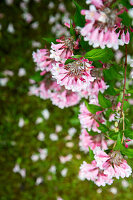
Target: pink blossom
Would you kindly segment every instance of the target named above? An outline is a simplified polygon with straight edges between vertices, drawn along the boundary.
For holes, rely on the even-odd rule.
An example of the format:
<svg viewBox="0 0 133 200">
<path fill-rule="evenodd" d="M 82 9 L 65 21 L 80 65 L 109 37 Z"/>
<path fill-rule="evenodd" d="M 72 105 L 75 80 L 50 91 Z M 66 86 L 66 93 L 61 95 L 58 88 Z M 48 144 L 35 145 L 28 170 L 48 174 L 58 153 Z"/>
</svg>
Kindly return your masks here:
<svg viewBox="0 0 133 200">
<path fill-rule="evenodd" d="M 55 40 L 60 43 L 56 44 L 52 43 L 50 53 L 50 58 L 54 58 L 56 62 L 57 61 L 60 61 L 64 63 L 66 60 L 72 56 L 73 56 L 73 51 L 74 49 L 78 49 L 78 41 L 75 41 L 73 37 L 67 37 L 69 38 L 62 36 L 64 37 L 60 37 L 62 38 Z"/>
<path fill-rule="evenodd" d="M 82 90 L 86 89 L 86 88 L 90 83 L 90 82 L 94 80 L 94 77 L 91 76 L 90 72 L 93 67 L 91 66 L 92 62 L 91 62 L 86 59 L 80 58 L 82 59 L 74 59 L 74 61 L 69 63 L 65 65 L 66 64 L 62 64 L 56 63 L 57 64 L 53 65 L 53 69 L 51 71 L 53 75 L 53 79 L 54 78 L 58 81 L 56 82 L 62 86 L 65 86 L 66 89 L 79 92 Z"/>
<path fill-rule="evenodd" d="M 119 12 L 118 10 L 114 8 L 113 10 L 109 8 L 109 6 L 111 2 L 106 3 L 108 2 L 101 0 L 92 0 L 90 3 L 92 4 L 89 9 L 90 10 L 82 10 L 80 14 L 85 15 L 86 22 L 85 26 L 81 29 L 81 33 L 84 37 L 84 40 L 89 42 L 90 45 L 93 45 L 93 47 L 98 47 L 105 48 L 106 45 L 109 49 L 110 48 L 118 49 L 118 46 L 121 45 L 128 44 L 130 39 L 130 36 L 128 30 L 127 31 L 126 35 L 121 25 L 121 20 L 122 20 L 119 16 L 120 13 L 121 15 L 124 11 L 124 9 L 123 9 Z"/>
<path fill-rule="evenodd" d="M 71 161 L 71 160 L 73 156 L 70 154 L 66 155 L 68 156 L 60 156 L 59 158 L 61 163 L 65 163 L 69 161 Z"/>
<path fill-rule="evenodd" d="M 81 150 L 86 151 L 84 152 L 88 152 L 89 151 L 89 147 L 93 150 L 97 147 L 101 147 L 101 149 L 106 150 L 107 148 L 107 143 L 103 135 L 104 134 L 100 134 L 93 136 L 89 135 L 87 131 L 85 130 L 87 129 L 82 129 L 82 132 L 79 138 L 80 138 L 79 147 L 80 145 Z"/>
<path fill-rule="evenodd" d="M 89 132 L 91 129 L 95 132 L 101 133 L 100 132 L 102 131 L 98 130 L 99 125 L 96 120 L 97 120 L 101 123 L 105 122 L 104 121 L 103 116 L 102 118 L 102 114 L 95 114 L 95 115 L 89 112 L 89 111 L 85 105 L 83 102 L 80 106 L 80 111 L 79 118 L 82 128 L 87 128 Z"/>
<path fill-rule="evenodd" d="M 49 93 L 51 101 L 52 101 L 53 105 L 55 105 L 62 109 L 65 107 L 68 107 L 78 104 L 80 100 L 80 95 L 79 97 L 78 93 L 70 91 L 72 90 L 67 90 L 62 86 L 58 85 L 55 81 L 54 83 L 50 89 L 50 93 Z"/>
<path fill-rule="evenodd" d="M 81 98 L 78 93 L 74 92 L 73 92 L 70 90 L 66 90 L 65 87 L 61 86 L 58 84 L 57 84 L 56 80 L 52 80 L 51 74 L 47 73 L 44 78 L 44 79 L 40 84 L 38 88 L 36 88 L 35 95 L 40 96 L 40 98 L 45 99 L 49 99 L 52 101 L 53 105 L 55 105 L 62 109 L 66 107 L 69 107 L 75 105 L 79 102 Z"/>
<path fill-rule="evenodd" d="M 50 55 L 49 50 L 45 49 L 39 49 L 41 50 L 37 50 L 37 52 L 33 52 L 33 59 L 34 61 L 37 65 L 37 70 L 40 70 L 44 72 L 44 73 L 50 71 L 52 69 L 52 65 L 54 62 L 50 57 Z"/>
<path fill-rule="evenodd" d="M 118 180 L 120 176 L 122 178 L 126 177 L 129 177 L 131 175 L 132 171 L 131 167 L 128 165 L 126 159 L 125 161 L 123 157 L 120 152 L 121 151 L 113 151 L 108 154 L 107 154 L 102 150 L 98 147 L 97 147 L 94 152 L 95 154 L 95 159 L 97 163 L 97 166 L 102 170 L 104 170 L 104 173 L 108 175 L 110 178 L 115 177 L 116 177 Z"/>
<path fill-rule="evenodd" d="M 94 95 L 98 96 L 99 91 L 103 93 L 104 93 L 104 92 L 108 87 L 104 81 L 103 79 L 96 79 L 92 82 L 91 82 L 87 89 L 88 89 L 88 91 L 90 95 Z"/>
<path fill-rule="evenodd" d="M 90 4 L 91 3 L 97 7 L 99 8 L 103 6 L 103 4 L 102 0 L 86 0 L 86 4 Z"/>
<path fill-rule="evenodd" d="M 39 86 L 36 90 L 35 94 L 38 96 L 40 96 L 40 98 L 44 99 L 48 99 L 50 97 L 49 94 L 48 89 L 44 80 L 43 82 L 41 82 Z"/>
<path fill-rule="evenodd" d="M 133 5 L 133 0 L 130 0 L 130 4 Z"/>
<path fill-rule="evenodd" d="M 80 174 L 81 178 L 84 178 L 88 180 L 94 181 L 94 183 L 98 186 L 105 186 L 107 184 L 111 185 L 113 183 L 113 179 L 109 178 L 107 174 L 105 174 L 103 170 L 100 170 L 97 166 L 97 165 L 96 161 L 92 161 L 92 162 L 93 163 L 89 164 L 84 161 L 80 168 Z"/>
</svg>

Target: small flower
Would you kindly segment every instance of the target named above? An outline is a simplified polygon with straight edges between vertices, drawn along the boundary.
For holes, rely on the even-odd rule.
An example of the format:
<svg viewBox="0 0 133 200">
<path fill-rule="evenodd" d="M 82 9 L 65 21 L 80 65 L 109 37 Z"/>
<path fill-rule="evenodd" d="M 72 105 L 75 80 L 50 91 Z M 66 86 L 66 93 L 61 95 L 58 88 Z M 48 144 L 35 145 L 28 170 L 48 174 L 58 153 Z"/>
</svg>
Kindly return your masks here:
<svg viewBox="0 0 133 200">
<path fill-rule="evenodd" d="M 25 169 L 21 169 L 19 172 L 23 179 L 24 177 L 25 179 L 26 174 L 26 170 Z"/>
<path fill-rule="evenodd" d="M 113 8 L 115 9 L 110 9 L 111 1 L 107 3 L 106 1 L 102 0 L 92 0 L 86 3 L 91 3 L 91 5 L 88 10 L 82 10 L 80 14 L 85 15 L 86 22 L 85 26 L 81 29 L 81 33 L 84 37 L 84 40 L 89 42 L 90 45 L 93 45 L 94 48 L 99 46 L 104 49 L 106 45 L 109 48 L 114 48 L 116 51 L 120 45 L 128 44 L 130 39 L 130 36 L 128 30 L 126 31 L 121 22 L 122 19 L 120 18 L 119 14 L 123 13 L 125 9 L 123 7 L 120 12 L 120 10 Z"/>
<path fill-rule="evenodd" d="M 37 52 L 33 52 L 33 54 L 32 54 L 34 62 L 37 64 L 37 69 L 35 70 L 40 70 L 44 72 L 45 73 L 51 70 L 52 69 L 52 65 L 54 62 L 50 57 L 50 53 L 48 49 L 38 49 Z"/>
<path fill-rule="evenodd" d="M 60 37 L 62 38 L 55 40 L 60 43 L 58 44 L 56 44 L 52 43 L 50 53 L 50 58 L 56 59 L 54 60 L 56 61 L 60 61 L 64 63 L 69 57 L 73 56 L 73 50 L 78 48 L 78 41 L 75 41 L 73 37 L 67 37 L 69 38 L 62 36 L 64 37 Z"/>
<path fill-rule="evenodd" d="M 71 161 L 71 160 L 73 156 L 70 154 L 66 155 L 68 156 L 60 156 L 59 158 L 61 163 L 65 163 L 69 161 Z"/>
<path fill-rule="evenodd" d="M 87 128 L 89 132 L 91 129 L 95 132 L 101 133 L 100 132 L 102 131 L 98 130 L 99 125 L 96 120 L 97 120 L 101 123 L 105 122 L 104 121 L 103 116 L 102 118 L 102 113 L 98 114 L 100 113 L 98 113 L 95 115 L 89 112 L 87 108 L 83 102 L 80 106 L 80 111 L 79 118 L 82 128 Z"/>
<path fill-rule="evenodd" d="M 73 142 L 67 142 L 66 145 L 66 147 L 71 148 L 75 145 L 74 144 Z"/>
<path fill-rule="evenodd" d="M 45 160 L 48 155 L 48 150 L 46 149 L 40 149 L 38 150 L 40 154 L 39 156 L 41 160 Z"/>
<path fill-rule="evenodd" d="M 39 160 L 39 155 L 38 154 L 34 154 L 31 156 L 31 160 L 35 162 Z"/>
<path fill-rule="evenodd" d="M 43 182 L 43 178 L 42 177 L 38 177 L 36 180 L 35 185 L 39 185 Z"/>
<path fill-rule="evenodd" d="M 126 188 L 129 186 L 129 185 L 128 181 L 124 180 L 121 181 L 123 182 L 121 182 L 123 187 Z"/>
<path fill-rule="evenodd" d="M 62 131 L 62 126 L 60 125 L 56 125 L 56 128 L 55 129 L 57 133 Z"/>
<path fill-rule="evenodd" d="M 72 137 L 73 137 L 73 135 L 78 131 L 73 127 L 68 130 L 68 134 Z"/>
<path fill-rule="evenodd" d="M 80 145 L 81 150 L 86 151 L 84 152 L 89 152 L 89 147 L 93 150 L 97 147 L 101 147 L 101 149 L 106 150 L 107 148 L 107 143 L 105 139 L 103 134 L 99 134 L 94 136 L 90 136 L 86 130 L 84 129 L 83 129 L 81 134 L 79 138 L 80 138 L 79 147 Z"/>
<path fill-rule="evenodd" d="M 115 177 L 116 177 L 118 180 L 120 176 L 122 178 L 126 177 L 129 177 L 131 175 L 132 171 L 131 167 L 128 165 L 126 159 L 125 161 L 123 157 L 120 152 L 121 151 L 114 151 L 108 154 L 107 154 L 99 148 L 97 147 L 94 152 L 95 154 L 95 159 L 97 163 L 97 165 L 100 169 L 104 170 L 104 173 L 108 175 L 110 178 Z"/>
<path fill-rule="evenodd" d="M 20 68 L 18 72 L 18 76 L 21 77 L 26 75 L 26 70 L 24 68 Z"/>
<path fill-rule="evenodd" d="M 68 170 L 69 169 L 65 168 L 61 171 L 61 175 L 64 177 L 66 177 Z"/>
<path fill-rule="evenodd" d="M 57 141 L 58 139 L 58 135 L 54 134 L 56 133 L 51 133 L 49 137 L 52 141 Z"/>
<path fill-rule="evenodd" d="M 44 133 L 40 131 L 37 137 L 38 140 L 43 141 L 44 141 L 45 137 Z"/>
<path fill-rule="evenodd" d="M 19 164 L 16 164 L 14 168 L 13 169 L 14 174 L 15 173 L 20 172 L 20 168 Z"/>
<path fill-rule="evenodd" d="M 50 114 L 48 110 L 49 109 L 44 109 L 42 112 L 42 114 L 44 118 L 44 119 L 48 120 L 50 116 Z"/>
<path fill-rule="evenodd" d="M 111 189 L 110 187 L 110 192 L 113 194 L 117 194 L 117 188 L 113 187 Z"/>
<path fill-rule="evenodd" d="M 38 124 L 42 123 L 43 122 L 43 118 L 39 117 L 37 118 L 35 123 Z"/>
<path fill-rule="evenodd" d="M 20 118 L 18 124 L 18 125 L 21 129 L 25 124 L 25 122 L 23 118 Z"/>
<path fill-rule="evenodd" d="M 62 64 L 56 63 L 53 67 L 51 71 L 53 75 L 53 79 L 54 78 L 58 81 L 56 82 L 62 86 L 65 86 L 66 89 L 71 90 L 74 92 L 79 92 L 84 89 L 85 90 L 90 83 L 90 82 L 94 81 L 95 78 L 91 76 L 90 71 L 93 67 L 91 66 L 92 62 L 91 62 L 86 59 L 80 58 L 82 59 L 74 59 L 74 61 L 67 64 Z"/>
<path fill-rule="evenodd" d="M 54 165 L 52 165 L 49 170 L 49 172 L 51 172 L 53 174 L 57 173 L 56 172 L 56 166 Z"/>
<path fill-rule="evenodd" d="M 113 183 L 113 179 L 112 179 L 109 177 L 108 177 L 107 173 L 106 175 L 102 169 L 101 171 L 99 167 L 97 167 L 97 164 L 95 160 L 90 164 L 89 164 L 84 161 L 80 168 L 80 175 L 83 180 L 84 178 L 88 180 L 94 181 L 94 183 L 98 186 L 105 186 L 107 184 L 111 185 Z"/>
<path fill-rule="evenodd" d="M 5 78 L 0 78 L 0 86 L 6 86 L 9 79 L 7 77 Z"/>
</svg>

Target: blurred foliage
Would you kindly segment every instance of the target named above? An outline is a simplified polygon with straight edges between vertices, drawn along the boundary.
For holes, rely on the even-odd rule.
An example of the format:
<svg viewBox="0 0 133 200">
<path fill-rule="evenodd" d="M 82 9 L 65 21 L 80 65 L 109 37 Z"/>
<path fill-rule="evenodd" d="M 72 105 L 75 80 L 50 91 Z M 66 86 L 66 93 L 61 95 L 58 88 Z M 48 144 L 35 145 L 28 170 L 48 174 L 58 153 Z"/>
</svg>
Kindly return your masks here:
<svg viewBox="0 0 133 200">
<path fill-rule="evenodd" d="M 54 15 L 57 11 L 59 1 L 54 0 L 55 5 L 54 9 L 49 10 L 47 6 L 49 2 L 48 0 L 42 0 L 38 3 L 32 0 L 28 4 L 29 11 L 33 17 L 33 21 L 39 21 L 39 28 L 35 30 L 31 28 L 32 21 L 28 25 L 21 16 L 23 12 L 19 4 L 23 1 L 17 0 L 11 5 L 6 5 L 4 0 L 0 1 L 0 13 L 4 13 L 4 17 L 0 19 L 0 23 L 2 24 L 2 28 L 0 31 L 0 74 L 2 77 L 2 72 L 7 69 L 14 71 L 14 76 L 10 77 L 6 87 L 0 87 L 0 103 L 1 107 L 0 112 L 0 171 L 0 200 L 53 200 L 60 196 L 65 200 L 94 200 L 98 199 L 111 200 L 113 199 L 118 200 L 131 200 L 132 198 L 133 182 L 132 177 L 128 179 L 129 183 L 129 188 L 123 188 L 121 184 L 121 180 L 115 181 L 113 185 L 102 189 L 102 193 L 96 193 L 97 186 L 90 182 L 86 181 L 82 181 L 78 179 L 78 175 L 79 167 L 83 160 L 89 161 L 89 156 L 79 151 L 78 143 L 79 141 L 79 124 L 77 119 L 78 109 L 77 107 L 62 110 L 52 105 L 50 101 L 44 101 L 34 96 L 28 96 L 29 78 L 34 75 L 34 64 L 32 60 L 32 51 L 36 49 L 32 47 L 32 41 L 36 41 L 41 42 L 43 48 L 46 44 L 42 37 L 53 37 L 50 33 L 51 27 L 48 23 L 48 19 L 51 14 Z M 38 148 L 48 148 L 48 156 L 45 161 L 32 162 L 31 155 L 37 152 Z M 64 138 L 67 134 L 68 129 L 73 126 L 76 127 L 78 131 L 73 138 L 74 146 L 73 148 L 66 147 L 66 142 Z M 59 135 L 59 140 L 54 142 L 49 139 L 49 134 L 54 132 L 56 124 L 59 124 L 63 126 L 63 130 Z M 43 123 L 36 125 L 35 122 L 38 117 L 42 117 L 41 113 L 46 107 L 50 113 L 50 120 L 43 120 Z M 19 174 L 12 171 L 17 161 L 20 165 L 20 167 L 26 169 L 26 177 L 22 178 Z M 71 154 L 70 153 L 74 155 L 72 161 L 62 165 L 59 161 L 59 156 Z M 43 131 L 46 136 L 45 141 L 41 142 L 37 140 L 38 131 Z M 10 22 L 13 24 L 15 31 L 14 35 L 6 31 Z M 57 173 L 53 175 L 48 171 L 51 165 L 56 165 L 57 169 Z M 40 176 L 44 177 L 44 182 L 37 186 L 35 184 L 36 178 Z M 26 76 L 20 77 L 18 75 L 19 68 L 25 68 L 26 72 Z M 24 117 L 25 124 L 23 128 L 18 127 L 18 122 L 21 117 Z M 60 171 L 66 167 L 68 168 L 68 173 L 66 177 L 61 176 Z M 108 190 L 112 187 L 118 187 L 118 192 L 115 196 Z M 70 12 L 73 9 L 70 0 L 64 2 Z M 76 157 L 77 153 L 81 155 L 81 159 L 79 161 Z M 50 175 L 51 180 L 47 180 Z"/>
</svg>

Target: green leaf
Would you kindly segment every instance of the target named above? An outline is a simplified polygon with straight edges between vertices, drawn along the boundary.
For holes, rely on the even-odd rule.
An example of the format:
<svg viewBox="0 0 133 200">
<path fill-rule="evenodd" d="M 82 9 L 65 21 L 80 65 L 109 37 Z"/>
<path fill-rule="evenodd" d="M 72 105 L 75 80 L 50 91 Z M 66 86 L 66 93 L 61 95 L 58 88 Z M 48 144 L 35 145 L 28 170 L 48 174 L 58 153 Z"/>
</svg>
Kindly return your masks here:
<svg viewBox="0 0 133 200">
<path fill-rule="evenodd" d="M 52 43 L 56 43 L 56 38 L 44 38 L 46 37 L 42 38 L 44 40 L 48 42 L 49 43 L 54 42 Z"/>
<path fill-rule="evenodd" d="M 65 63 L 66 66 L 68 63 L 74 62 L 74 59 L 67 59 Z"/>
<path fill-rule="evenodd" d="M 127 156 L 129 157 L 127 158 L 133 158 L 133 149 L 125 148 L 123 148 L 122 153 Z"/>
<path fill-rule="evenodd" d="M 124 6 L 128 9 L 132 8 L 132 5 L 128 2 L 130 1 L 124 0 L 118 0 L 118 3 L 122 4 Z"/>
<path fill-rule="evenodd" d="M 80 58 L 84 56 L 81 55 L 76 55 L 72 56 L 72 58 Z"/>
<path fill-rule="evenodd" d="M 110 49 L 104 48 L 106 49 L 102 49 L 98 48 L 100 49 L 94 49 L 86 53 L 84 57 L 90 60 L 95 61 L 102 60 L 100 61 L 106 62 L 110 60 L 111 58 L 112 60 L 113 55 L 113 51 Z"/>
<path fill-rule="evenodd" d="M 110 130 L 109 129 L 106 125 L 102 124 L 101 123 L 97 121 L 98 122 L 100 126 L 97 128 L 103 132 L 101 133 L 106 133 Z"/>
<path fill-rule="evenodd" d="M 117 138 L 117 142 L 115 147 L 114 150 L 117 150 L 122 151 L 123 147 L 122 142 L 121 144 L 122 138 L 122 137 L 120 133 L 116 133 L 118 134 Z"/>
<path fill-rule="evenodd" d="M 124 112 L 125 111 L 130 107 L 130 105 L 128 101 L 124 101 L 123 108 Z"/>
<path fill-rule="evenodd" d="M 102 93 L 100 92 L 99 91 L 98 98 L 99 104 L 104 108 L 108 108 L 112 106 L 112 102 L 111 104 L 110 100 L 106 99 Z"/>
<path fill-rule="evenodd" d="M 124 130 L 124 133 L 125 137 L 130 137 L 128 138 L 133 139 L 133 130 Z"/>
<path fill-rule="evenodd" d="M 92 104 L 88 104 L 87 100 L 86 102 L 85 100 L 85 104 L 87 108 L 92 114 L 96 114 L 96 112 L 104 110 L 102 108 L 96 105 Z"/>
<path fill-rule="evenodd" d="M 114 80 L 118 79 L 117 80 L 124 78 L 123 77 L 118 71 L 118 69 L 117 69 L 113 66 L 108 69 L 103 70 L 105 81 L 112 80 L 110 81 Z"/>
<path fill-rule="evenodd" d="M 94 154 L 92 150 L 90 148 L 89 146 L 89 155 L 92 162 L 94 159 Z"/>
<path fill-rule="evenodd" d="M 117 139 L 117 142 L 115 147 L 114 150 L 118 150 L 122 152 L 121 153 L 127 156 L 129 157 L 127 158 L 133 158 L 133 149 L 125 148 L 121 142 L 122 138 L 121 140 L 121 136 L 119 132 Z"/>
<path fill-rule="evenodd" d="M 100 134 L 97 132 L 95 132 L 91 130 L 89 132 L 87 128 L 86 131 L 87 131 L 89 135 L 94 136 Z"/>
<path fill-rule="evenodd" d="M 112 85 L 108 85 L 110 86 L 105 90 L 105 94 L 111 95 L 114 96 L 118 94 L 118 90 L 117 92 L 114 87 Z"/>
<path fill-rule="evenodd" d="M 42 71 L 39 71 L 37 72 L 32 76 L 30 78 L 35 81 L 38 82 L 42 81 L 44 78 L 44 76 L 41 76 L 40 73 Z"/>
<path fill-rule="evenodd" d="M 90 49 L 90 47 L 87 41 L 84 41 L 84 39 L 82 35 L 80 42 L 79 42 L 81 46 L 84 50 L 89 51 Z"/>
<path fill-rule="evenodd" d="M 75 31 L 72 24 L 72 21 L 70 19 L 70 34 L 75 37 Z"/>
<path fill-rule="evenodd" d="M 127 12 L 125 10 L 125 12 L 119 15 L 119 17 L 123 20 L 120 22 L 126 26 L 131 26 L 132 24 L 132 20 L 129 16 Z"/>
<path fill-rule="evenodd" d="M 77 2 L 73 0 L 74 3 L 76 7 L 76 12 L 74 17 L 74 21 L 76 25 L 77 26 L 84 27 L 85 23 L 85 18 L 82 14 L 81 16 L 81 10 L 85 8 L 82 8 Z"/>
<path fill-rule="evenodd" d="M 109 137 L 113 140 L 117 140 L 118 134 L 118 132 L 113 131 L 109 131 L 108 136 L 109 134 Z"/>
</svg>

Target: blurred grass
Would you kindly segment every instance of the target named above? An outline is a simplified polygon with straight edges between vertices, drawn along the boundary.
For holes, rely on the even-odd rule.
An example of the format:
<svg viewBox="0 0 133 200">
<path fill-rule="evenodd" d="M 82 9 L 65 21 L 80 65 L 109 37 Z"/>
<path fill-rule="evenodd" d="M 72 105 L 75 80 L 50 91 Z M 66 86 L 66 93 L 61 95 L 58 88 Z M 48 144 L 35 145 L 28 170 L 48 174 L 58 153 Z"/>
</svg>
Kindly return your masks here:
<svg viewBox="0 0 133 200">
<path fill-rule="evenodd" d="M 50 27 L 48 23 L 48 18 L 50 14 L 54 15 L 57 11 L 57 6 L 60 1 L 54 1 L 56 7 L 52 10 L 48 10 L 47 6 L 50 1 L 42 0 L 41 3 L 36 3 L 31 0 L 28 5 L 30 13 L 34 16 L 34 21 L 39 21 L 39 28 L 36 30 L 31 29 L 31 24 L 27 24 L 21 17 L 22 13 L 19 4 L 23 1 L 15 0 L 14 1 L 13 5 L 7 6 L 4 1 L 0 1 L 0 12 L 4 14 L 4 16 L 0 21 L 2 25 L 2 29 L 0 32 L 0 69 L 1 73 L 6 69 L 14 71 L 14 76 L 10 78 L 6 87 L 0 87 L 0 103 L 1 107 L 0 112 L 0 162 L 0 200 L 53 200 L 60 196 L 65 200 L 94 200 L 98 199 L 111 200 L 113 199 L 118 200 L 131 200 L 133 197 L 132 193 L 133 187 L 133 181 L 131 177 L 129 180 L 129 187 L 124 189 L 121 185 L 121 181 L 115 181 L 113 185 L 102 189 L 102 193 L 100 195 L 95 191 L 99 188 L 92 183 L 87 181 L 81 181 L 77 178 L 80 164 L 81 164 L 83 160 L 89 160 L 89 157 L 80 152 L 78 146 L 79 128 L 79 124 L 74 125 L 78 130 L 72 141 L 74 142 L 74 147 L 71 149 L 65 146 L 66 142 L 64 138 L 67 134 L 68 129 L 73 126 L 71 118 L 72 119 L 75 113 L 73 108 L 62 110 L 52 105 L 50 101 L 44 101 L 34 96 L 28 96 L 29 79 L 34 73 L 34 64 L 32 61 L 32 52 L 34 49 L 31 44 L 33 39 L 34 40 L 42 43 L 42 48 L 46 43 L 41 39 L 50 35 Z M 45 161 L 41 161 L 33 162 L 30 158 L 32 154 L 37 152 L 38 148 L 48 148 L 48 156 Z M 63 130 L 59 135 L 59 140 L 54 142 L 49 139 L 49 134 L 54 132 L 56 124 L 59 124 L 63 126 Z M 48 121 L 44 120 L 43 123 L 36 125 L 35 122 L 38 117 L 41 116 L 41 111 L 46 108 L 50 111 L 50 118 Z M 13 173 L 13 168 L 18 160 L 21 167 L 26 169 L 26 177 L 22 178 L 18 173 Z M 59 156 L 68 154 L 70 153 L 74 155 L 72 161 L 62 165 L 59 161 Z M 45 132 L 46 138 L 44 142 L 40 142 L 36 138 L 40 130 Z M 7 32 L 8 23 L 13 23 L 16 32 L 13 34 Z M 27 73 L 25 77 L 20 77 L 17 75 L 20 67 L 25 68 Z M 57 173 L 53 175 L 48 171 L 51 165 L 56 165 L 57 169 Z M 40 176 L 44 177 L 44 182 L 38 186 L 35 185 L 36 178 Z M 68 175 L 64 178 L 60 175 L 60 171 L 66 167 L 68 168 Z M 23 117 L 25 121 L 25 126 L 21 128 L 18 127 L 19 117 Z M 114 195 L 108 191 L 110 187 L 118 187 L 118 193 Z M 71 1 L 64 1 L 68 9 L 71 10 Z M 78 153 L 82 156 L 81 160 L 77 160 L 76 156 Z M 52 176 L 52 180 L 48 180 L 48 176 Z M 14 141 L 16 145 L 12 145 Z"/>
</svg>

